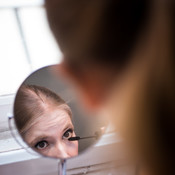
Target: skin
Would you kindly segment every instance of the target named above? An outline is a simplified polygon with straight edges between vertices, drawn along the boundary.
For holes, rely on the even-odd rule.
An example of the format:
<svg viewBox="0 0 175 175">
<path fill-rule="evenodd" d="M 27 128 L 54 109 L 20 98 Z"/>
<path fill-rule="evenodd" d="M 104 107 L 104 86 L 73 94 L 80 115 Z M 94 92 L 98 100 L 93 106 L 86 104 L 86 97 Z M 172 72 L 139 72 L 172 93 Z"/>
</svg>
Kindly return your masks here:
<svg viewBox="0 0 175 175">
<path fill-rule="evenodd" d="M 29 129 L 24 138 L 24 139 L 28 144 L 30 146 L 36 151 L 46 156 L 58 158 L 67 158 L 72 157 L 78 155 L 78 141 L 68 141 L 68 138 L 76 136 L 74 131 L 74 127 L 73 125 L 70 117 L 66 111 L 62 109 L 49 109 L 46 113 L 35 120 L 35 121 Z"/>
</svg>

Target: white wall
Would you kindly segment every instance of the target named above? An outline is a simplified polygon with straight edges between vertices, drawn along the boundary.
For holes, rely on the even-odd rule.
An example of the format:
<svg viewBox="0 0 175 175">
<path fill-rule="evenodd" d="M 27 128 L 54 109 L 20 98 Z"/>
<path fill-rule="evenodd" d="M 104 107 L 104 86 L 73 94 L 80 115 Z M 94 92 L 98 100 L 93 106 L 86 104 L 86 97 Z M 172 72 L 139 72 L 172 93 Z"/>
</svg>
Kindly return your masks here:
<svg viewBox="0 0 175 175">
<path fill-rule="evenodd" d="M 110 144 L 95 146 L 90 149 L 78 157 L 77 157 L 67 160 L 67 174 L 69 175 L 73 175 L 87 174 L 85 173 L 96 175 L 111 175 L 115 174 L 120 175 L 133 175 L 135 174 L 135 170 L 134 166 L 128 164 L 123 158 L 123 152 L 122 152 L 120 143 L 112 143 L 114 144 Z M 6 164 L 0 166 L 0 174 L 3 175 L 11 175 L 9 174 L 18 175 L 41 175 L 39 174 L 48 175 L 53 175 L 57 174 L 58 168 L 58 161 L 53 159 L 45 158 L 35 158 L 37 159 L 32 159 L 24 161 L 17 162 Z"/>
</svg>

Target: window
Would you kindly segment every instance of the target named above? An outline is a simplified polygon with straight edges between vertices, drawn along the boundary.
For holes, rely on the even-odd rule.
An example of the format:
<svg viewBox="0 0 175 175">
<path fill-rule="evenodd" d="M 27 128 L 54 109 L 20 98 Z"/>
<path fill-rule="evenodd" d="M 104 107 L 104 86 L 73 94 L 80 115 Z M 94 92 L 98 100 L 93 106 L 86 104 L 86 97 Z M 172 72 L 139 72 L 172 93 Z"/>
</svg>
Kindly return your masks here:
<svg viewBox="0 0 175 175">
<path fill-rule="evenodd" d="M 47 21 L 46 16 L 45 9 L 41 7 L 33 7 L 31 8 L 22 8 L 19 10 L 19 14 L 21 21 L 22 26 L 26 40 L 27 45 L 29 50 L 30 58 L 32 65 L 32 69 L 36 69 L 43 66 L 56 63 L 61 56 L 60 52 L 58 52 L 58 48 L 50 30 L 49 30 Z"/>
<path fill-rule="evenodd" d="M 22 43 L 15 18 L 13 10 L 9 9 L 3 9 L 1 10 L 0 11 L 0 39 L 0 61 L 1 59 L 0 68 L 0 80 L 1 84 L 0 91 L 0 95 L 11 94 L 9 93 L 14 93 L 21 82 L 25 77 L 26 75 L 30 73 L 30 68 L 26 58 Z"/>
<path fill-rule="evenodd" d="M 58 48 L 53 36 L 52 35 L 49 28 L 46 17 L 45 10 L 43 7 L 43 1 L 35 0 L 1 0 L 0 5 L 0 54 L 0 62 L 1 60 L 0 69 L 0 80 L 1 84 L 0 89 L 0 95 L 14 94 L 24 79 L 33 71 L 41 67 L 48 65 L 55 64 L 61 61 L 61 53 Z"/>
</svg>

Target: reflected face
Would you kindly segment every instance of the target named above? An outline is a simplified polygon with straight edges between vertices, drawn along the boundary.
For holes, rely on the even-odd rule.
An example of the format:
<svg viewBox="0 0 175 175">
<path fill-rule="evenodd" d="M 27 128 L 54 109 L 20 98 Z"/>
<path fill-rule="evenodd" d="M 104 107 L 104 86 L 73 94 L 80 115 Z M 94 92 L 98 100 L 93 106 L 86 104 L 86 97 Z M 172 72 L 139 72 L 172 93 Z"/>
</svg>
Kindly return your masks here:
<svg viewBox="0 0 175 175">
<path fill-rule="evenodd" d="M 28 144 L 28 145 L 36 151 L 46 156 L 58 158 L 67 158 L 72 157 L 78 155 L 78 141 L 69 141 L 68 139 L 75 136 L 74 127 L 72 123 L 71 119 L 67 112 L 63 109 L 59 109 L 53 108 L 55 109 L 50 109 L 43 115 L 38 117 L 28 130 L 24 137 L 24 139 Z"/>
</svg>

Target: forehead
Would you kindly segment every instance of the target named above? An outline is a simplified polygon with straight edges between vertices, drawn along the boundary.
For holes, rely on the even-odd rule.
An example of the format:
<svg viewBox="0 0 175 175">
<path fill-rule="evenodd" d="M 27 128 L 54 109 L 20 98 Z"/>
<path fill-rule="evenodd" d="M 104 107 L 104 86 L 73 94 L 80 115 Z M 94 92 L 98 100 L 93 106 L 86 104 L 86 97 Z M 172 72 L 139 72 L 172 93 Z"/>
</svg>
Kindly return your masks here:
<svg viewBox="0 0 175 175">
<path fill-rule="evenodd" d="M 62 131 L 68 124 L 72 124 L 71 118 L 70 117 L 67 112 L 63 109 L 59 109 L 60 108 L 56 109 L 51 109 L 48 111 L 47 111 L 42 115 L 35 119 L 29 128 L 26 134 L 26 136 L 29 135 L 33 135 L 33 134 L 37 135 L 37 134 L 50 132 L 50 133 L 54 132 L 53 133 L 57 130 L 58 131 Z"/>
<path fill-rule="evenodd" d="M 39 123 L 39 124 L 43 123 L 47 123 L 48 125 L 54 121 L 56 123 L 61 123 L 68 120 L 69 121 L 71 121 L 71 118 L 66 110 L 58 108 L 52 108 L 54 109 L 50 109 L 47 111 L 42 115 L 38 117 L 38 120 L 36 124 Z"/>
</svg>

